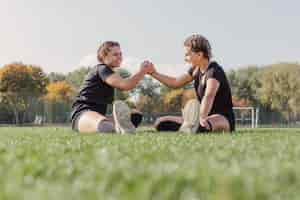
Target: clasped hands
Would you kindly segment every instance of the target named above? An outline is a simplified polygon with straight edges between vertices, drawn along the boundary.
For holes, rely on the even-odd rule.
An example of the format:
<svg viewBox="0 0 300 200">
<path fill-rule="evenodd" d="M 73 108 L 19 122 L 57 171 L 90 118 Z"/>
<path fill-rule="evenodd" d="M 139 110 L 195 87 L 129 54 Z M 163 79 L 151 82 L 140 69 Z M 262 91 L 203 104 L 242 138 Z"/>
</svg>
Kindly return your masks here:
<svg viewBox="0 0 300 200">
<path fill-rule="evenodd" d="M 141 71 L 145 74 L 153 75 L 154 72 L 155 74 L 156 70 L 153 63 L 149 61 L 145 60 L 147 61 L 142 62 L 140 66 L 140 71 Z"/>
</svg>

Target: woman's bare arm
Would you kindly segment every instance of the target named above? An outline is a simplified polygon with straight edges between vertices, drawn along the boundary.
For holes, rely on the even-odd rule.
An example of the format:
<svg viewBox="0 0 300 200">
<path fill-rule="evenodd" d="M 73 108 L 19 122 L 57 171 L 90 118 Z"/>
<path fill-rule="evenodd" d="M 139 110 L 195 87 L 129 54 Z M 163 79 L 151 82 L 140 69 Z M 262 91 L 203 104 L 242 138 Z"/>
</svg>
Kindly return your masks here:
<svg viewBox="0 0 300 200">
<path fill-rule="evenodd" d="M 213 103 L 217 92 L 219 88 L 220 82 L 213 78 L 210 78 L 207 80 L 205 93 L 201 103 L 200 110 L 200 118 L 205 119 L 208 115 L 210 112 L 212 108 Z"/>
<path fill-rule="evenodd" d="M 137 84 L 144 78 L 145 74 L 154 72 L 153 71 L 153 67 L 149 64 L 149 61 L 144 61 L 141 65 L 140 67 L 140 71 L 128 78 L 123 78 L 119 75 L 118 74 L 114 74 L 106 78 L 105 82 L 115 88 L 117 88 L 123 90 L 130 90 L 136 87 Z"/>
<path fill-rule="evenodd" d="M 190 74 L 185 74 L 178 77 L 173 77 L 159 73 L 155 71 L 155 72 L 152 73 L 151 76 L 167 86 L 173 88 L 177 88 L 181 87 L 190 82 L 193 80 L 192 76 L 188 75 Z"/>
</svg>

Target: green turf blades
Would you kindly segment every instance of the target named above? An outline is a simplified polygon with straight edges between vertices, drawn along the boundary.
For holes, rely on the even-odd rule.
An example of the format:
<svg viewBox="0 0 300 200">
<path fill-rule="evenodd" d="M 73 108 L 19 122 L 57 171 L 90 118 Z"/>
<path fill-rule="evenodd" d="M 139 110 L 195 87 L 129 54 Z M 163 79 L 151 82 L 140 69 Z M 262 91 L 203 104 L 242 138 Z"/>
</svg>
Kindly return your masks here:
<svg viewBox="0 0 300 200">
<path fill-rule="evenodd" d="M 292 200 L 299 199 L 300 177 L 300 150 L 299 146 L 300 138 L 300 129 L 250 129 L 240 130 L 233 134 L 187 135 L 163 132 L 159 133 L 147 128 L 138 129 L 135 137 L 128 135 L 102 135 L 82 136 L 74 133 L 68 128 L 0 128 L 0 199 L 121 199 L 240 199 L 287 199 Z"/>
</svg>

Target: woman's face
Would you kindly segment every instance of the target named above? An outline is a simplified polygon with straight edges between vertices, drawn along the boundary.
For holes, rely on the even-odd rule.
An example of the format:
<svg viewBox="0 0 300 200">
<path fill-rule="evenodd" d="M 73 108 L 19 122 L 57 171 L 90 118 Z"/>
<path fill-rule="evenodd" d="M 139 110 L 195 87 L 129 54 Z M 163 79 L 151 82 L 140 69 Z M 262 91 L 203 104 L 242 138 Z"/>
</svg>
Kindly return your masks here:
<svg viewBox="0 0 300 200">
<path fill-rule="evenodd" d="M 186 62 L 192 65 L 192 66 L 196 66 L 200 64 L 202 62 L 203 58 L 203 54 L 202 52 L 196 53 L 191 50 L 191 47 L 187 46 L 185 46 L 184 49 L 184 58 L 185 62 Z"/>
<path fill-rule="evenodd" d="M 108 53 L 104 58 L 104 64 L 105 64 L 111 67 L 120 67 L 122 60 L 122 55 L 121 48 L 118 46 L 115 46 L 111 47 Z"/>
</svg>

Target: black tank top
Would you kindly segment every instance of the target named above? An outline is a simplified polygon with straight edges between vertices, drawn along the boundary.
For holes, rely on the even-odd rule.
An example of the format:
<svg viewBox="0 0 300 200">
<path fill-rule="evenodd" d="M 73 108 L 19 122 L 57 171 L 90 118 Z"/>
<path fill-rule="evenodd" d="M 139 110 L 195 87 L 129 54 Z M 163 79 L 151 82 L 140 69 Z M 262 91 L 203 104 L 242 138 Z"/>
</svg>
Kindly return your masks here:
<svg viewBox="0 0 300 200">
<path fill-rule="evenodd" d="M 205 93 L 206 88 L 207 80 L 211 78 L 216 79 L 219 83 L 220 84 L 217 92 L 210 112 L 209 115 L 216 114 L 221 114 L 231 118 L 234 118 L 233 109 L 231 90 L 226 76 L 224 71 L 220 65 L 216 62 L 211 62 L 209 65 L 207 70 L 203 73 L 202 74 L 200 70 L 193 76 L 193 71 L 192 67 L 189 71 L 189 74 L 193 77 L 194 81 L 194 86 L 196 93 L 197 97 L 200 102 L 201 103 Z"/>
<path fill-rule="evenodd" d="M 79 103 L 77 102 L 84 103 L 105 104 L 111 104 L 113 100 L 114 96 L 114 88 L 109 85 L 104 80 L 115 72 L 112 69 L 107 66 L 103 64 L 98 64 L 91 69 L 86 76 L 84 80 L 77 96 L 76 97 L 74 104 Z"/>
</svg>

